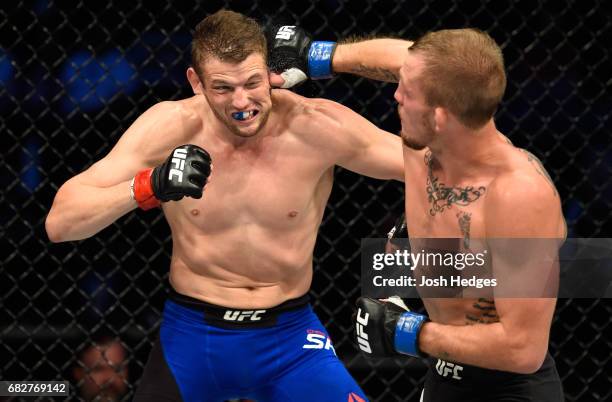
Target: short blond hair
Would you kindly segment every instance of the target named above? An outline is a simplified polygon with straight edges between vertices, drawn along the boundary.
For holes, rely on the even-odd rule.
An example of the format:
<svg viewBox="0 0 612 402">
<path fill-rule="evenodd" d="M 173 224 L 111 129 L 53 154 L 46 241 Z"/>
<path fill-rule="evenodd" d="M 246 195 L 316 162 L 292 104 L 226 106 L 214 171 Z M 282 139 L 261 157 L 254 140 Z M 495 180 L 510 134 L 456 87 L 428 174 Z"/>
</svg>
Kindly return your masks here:
<svg viewBox="0 0 612 402">
<path fill-rule="evenodd" d="M 473 129 L 481 127 L 492 118 L 504 94 L 506 81 L 502 51 L 495 41 L 485 32 L 472 28 L 464 29 L 442 30 L 428 33 L 416 40 L 408 50 L 424 57 L 424 68 L 418 80 L 418 84 L 424 93 L 426 101 L 432 107 L 440 106 L 446 108 L 457 117 L 462 124 Z"/>
</svg>

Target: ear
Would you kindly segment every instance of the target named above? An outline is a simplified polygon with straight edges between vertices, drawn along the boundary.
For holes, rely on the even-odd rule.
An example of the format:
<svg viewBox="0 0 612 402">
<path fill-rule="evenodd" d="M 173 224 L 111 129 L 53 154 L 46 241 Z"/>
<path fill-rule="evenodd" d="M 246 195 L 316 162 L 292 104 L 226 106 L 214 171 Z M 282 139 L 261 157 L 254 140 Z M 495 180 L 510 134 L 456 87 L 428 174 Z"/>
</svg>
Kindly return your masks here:
<svg viewBox="0 0 612 402">
<path fill-rule="evenodd" d="M 433 126 L 435 131 L 438 132 L 442 131 L 448 126 L 449 122 L 449 116 L 448 112 L 445 108 L 439 107 L 435 107 L 433 113 Z"/>
<path fill-rule="evenodd" d="M 186 72 L 186 75 L 189 82 L 195 95 L 202 95 L 203 91 L 203 84 L 200 79 L 193 67 L 189 67 Z"/>
</svg>

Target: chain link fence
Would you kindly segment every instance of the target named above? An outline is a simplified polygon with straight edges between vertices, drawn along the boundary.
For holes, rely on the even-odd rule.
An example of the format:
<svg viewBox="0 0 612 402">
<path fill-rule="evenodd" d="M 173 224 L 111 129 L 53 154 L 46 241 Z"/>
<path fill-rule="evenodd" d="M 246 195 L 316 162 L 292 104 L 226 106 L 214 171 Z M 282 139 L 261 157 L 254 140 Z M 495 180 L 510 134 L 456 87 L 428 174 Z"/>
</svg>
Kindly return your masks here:
<svg viewBox="0 0 612 402">
<path fill-rule="evenodd" d="M 168 227 L 160 212 L 133 212 L 89 240 L 51 245 L 44 232 L 44 219 L 57 189 L 63 182 L 105 155 L 138 115 L 158 101 L 191 96 L 184 74 L 189 62 L 190 30 L 208 13 L 226 7 L 249 15 L 265 23 L 276 16 L 290 17 L 321 39 L 336 39 L 352 35 L 373 34 L 411 38 L 433 29 L 475 26 L 487 31 L 503 46 L 508 73 L 508 87 L 503 106 L 497 115 L 497 125 L 515 143 L 539 156 L 558 186 L 571 237 L 612 237 L 612 179 L 610 44 L 612 37 L 610 5 L 602 0 L 445 2 L 441 1 L 208 1 L 202 4 L 187 2 L 102 2 L 33 0 L 2 3 L 0 10 L 0 124 L 0 207 L 0 378 L 6 380 L 70 380 L 72 395 L 123 394 L 123 400 L 131 399 L 156 332 L 167 290 L 167 274 L 171 245 Z M 312 290 L 315 309 L 333 337 L 337 352 L 373 401 L 417 401 L 425 367 L 415 359 L 368 361 L 356 353 L 351 334 L 352 305 L 359 294 L 359 239 L 384 235 L 404 206 L 402 185 L 371 180 L 337 168 L 335 185 L 315 249 L 316 269 Z M 612 400 L 612 303 L 607 299 L 565 300 L 558 302 L 550 343 L 569 401 Z M 400 131 L 393 96 L 395 86 L 353 77 L 337 77 L 329 81 L 307 84 L 299 90 L 310 96 L 328 97 L 348 106 L 390 132 Z M 99 367 L 84 375 L 100 358 L 102 348 L 118 365 L 110 368 L 118 380 L 88 391 L 88 379 L 109 368 Z M 412 308 L 423 308 L 414 299 Z"/>
</svg>

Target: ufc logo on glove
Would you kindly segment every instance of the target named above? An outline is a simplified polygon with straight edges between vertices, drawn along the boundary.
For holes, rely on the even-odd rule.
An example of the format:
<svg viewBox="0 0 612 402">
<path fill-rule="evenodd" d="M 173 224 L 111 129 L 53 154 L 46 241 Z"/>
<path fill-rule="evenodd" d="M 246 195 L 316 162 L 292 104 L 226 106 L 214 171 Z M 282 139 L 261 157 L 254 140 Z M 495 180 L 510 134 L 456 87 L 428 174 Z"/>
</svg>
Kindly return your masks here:
<svg viewBox="0 0 612 402">
<path fill-rule="evenodd" d="M 187 154 L 187 149 L 183 148 L 179 148 L 174 151 L 172 161 L 171 161 L 174 166 L 169 173 L 168 180 L 172 180 L 174 175 L 178 178 L 178 182 L 182 182 L 184 166 L 185 166 L 185 161 Z"/>
<path fill-rule="evenodd" d="M 295 34 L 295 26 L 284 26 L 280 27 L 276 34 L 275 40 L 276 39 L 290 40 L 291 36 Z"/>
<path fill-rule="evenodd" d="M 369 315 L 367 312 L 363 317 L 361 314 L 362 310 L 358 308 L 356 320 L 357 321 L 356 326 L 356 333 L 359 346 L 360 350 L 361 350 L 367 353 L 372 353 L 370 345 L 368 341 L 368 334 L 363 329 L 367 327 Z"/>
</svg>

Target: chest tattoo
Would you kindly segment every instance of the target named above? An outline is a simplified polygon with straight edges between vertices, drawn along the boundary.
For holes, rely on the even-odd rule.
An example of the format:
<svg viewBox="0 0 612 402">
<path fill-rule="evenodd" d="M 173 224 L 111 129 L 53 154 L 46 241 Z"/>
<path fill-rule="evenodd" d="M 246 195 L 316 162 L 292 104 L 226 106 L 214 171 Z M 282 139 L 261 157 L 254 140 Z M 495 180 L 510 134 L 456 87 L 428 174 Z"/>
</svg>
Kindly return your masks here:
<svg viewBox="0 0 612 402">
<path fill-rule="evenodd" d="M 465 206 L 477 200 L 483 195 L 486 190 L 484 186 L 475 187 L 471 186 L 462 187 L 456 186 L 447 186 L 443 183 L 439 181 L 437 177 L 433 175 L 433 158 L 429 150 L 425 155 L 425 163 L 428 169 L 426 188 L 428 200 L 431 205 L 429 212 L 432 216 L 439 212 L 452 208 L 453 203 L 460 206 Z"/>
</svg>

